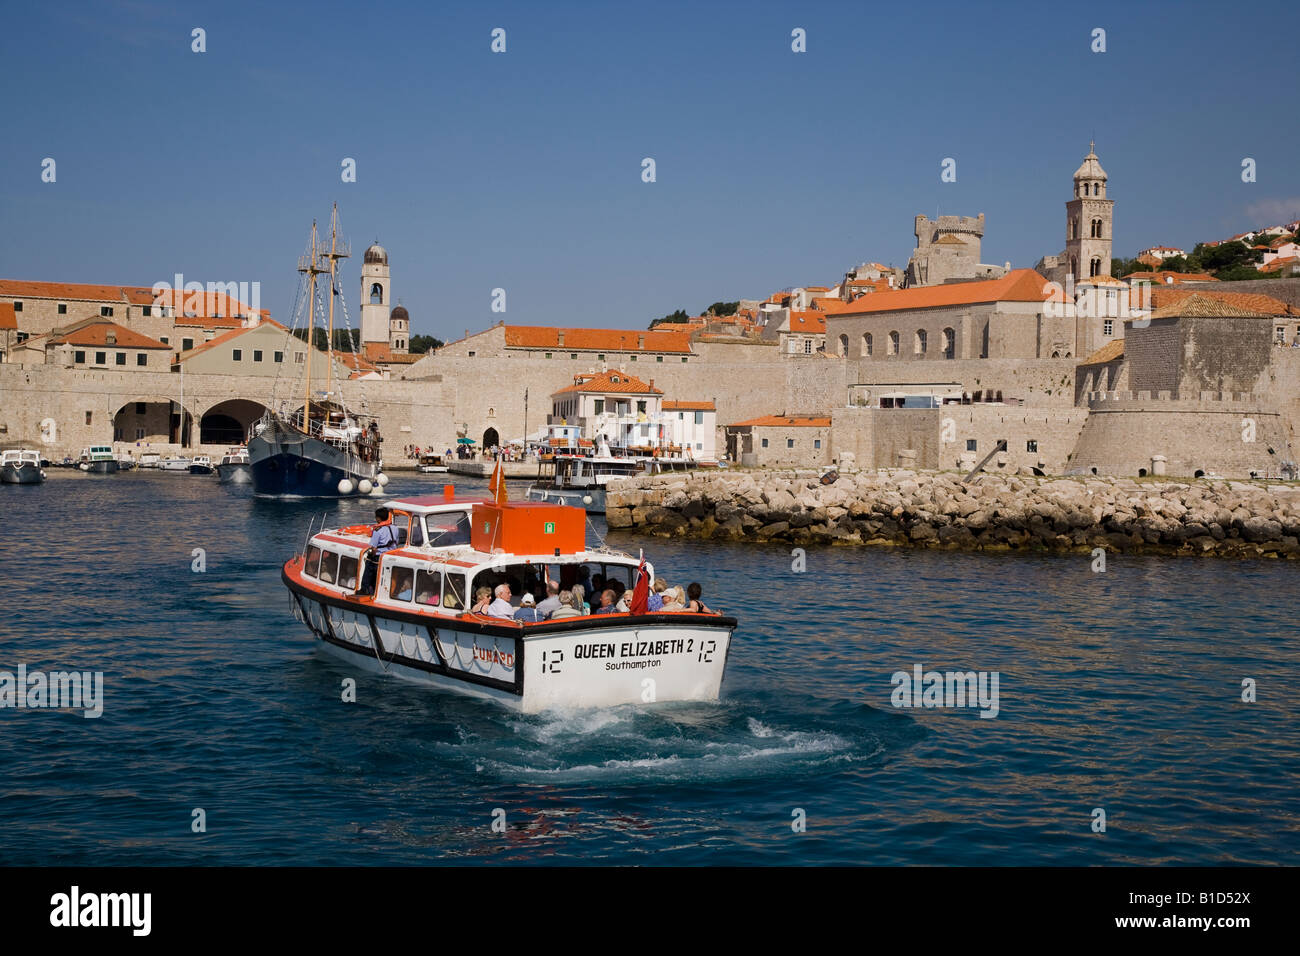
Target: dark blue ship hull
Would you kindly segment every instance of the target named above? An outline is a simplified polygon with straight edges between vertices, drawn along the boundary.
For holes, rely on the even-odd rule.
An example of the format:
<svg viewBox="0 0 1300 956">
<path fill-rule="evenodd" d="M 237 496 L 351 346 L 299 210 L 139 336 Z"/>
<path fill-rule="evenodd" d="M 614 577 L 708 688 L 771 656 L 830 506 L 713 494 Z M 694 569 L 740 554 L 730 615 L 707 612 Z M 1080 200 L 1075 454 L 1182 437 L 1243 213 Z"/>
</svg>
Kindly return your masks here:
<svg viewBox="0 0 1300 956">
<path fill-rule="evenodd" d="M 308 497 L 346 497 L 338 491 L 339 482 L 346 478 L 353 480 L 354 489 L 348 497 L 361 494 L 356 488 L 357 480 L 341 469 L 288 453 L 280 453 L 250 464 L 254 492 L 258 495 Z"/>
</svg>

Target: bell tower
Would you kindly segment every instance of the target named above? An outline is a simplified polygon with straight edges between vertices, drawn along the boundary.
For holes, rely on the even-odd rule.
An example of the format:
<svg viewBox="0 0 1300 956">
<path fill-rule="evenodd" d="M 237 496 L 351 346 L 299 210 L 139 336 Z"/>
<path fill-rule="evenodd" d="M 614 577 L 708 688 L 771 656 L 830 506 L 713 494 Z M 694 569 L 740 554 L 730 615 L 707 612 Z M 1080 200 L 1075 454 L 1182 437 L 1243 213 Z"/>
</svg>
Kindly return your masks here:
<svg viewBox="0 0 1300 956">
<path fill-rule="evenodd" d="M 1107 176 L 1095 155 L 1095 143 L 1090 143 L 1089 153 L 1073 176 L 1074 191 L 1073 198 L 1067 202 L 1067 241 L 1064 266 L 1077 282 L 1097 276 L 1110 276 L 1113 232 L 1113 200 L 1106 198 Z"/>
<path fill-rule="evenodd" d="M 363 344 L 371 342 L 389 344 L 390 338 L 389 319 L 391 292 L 388 256 L 386 250 L 376 242 L 365 250 L 361 271 L 361 340 Z"/>
</svg>

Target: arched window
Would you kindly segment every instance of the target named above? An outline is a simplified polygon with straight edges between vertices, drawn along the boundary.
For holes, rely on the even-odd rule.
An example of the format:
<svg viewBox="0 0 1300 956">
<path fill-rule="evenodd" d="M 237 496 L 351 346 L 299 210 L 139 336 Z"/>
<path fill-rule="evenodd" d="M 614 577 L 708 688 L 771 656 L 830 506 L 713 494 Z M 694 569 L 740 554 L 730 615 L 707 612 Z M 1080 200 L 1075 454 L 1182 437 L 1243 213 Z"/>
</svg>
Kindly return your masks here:
<svg viewBox="0 0 1300 956">
<path fill-rule="evenodd" d="M 1069 238 L 1072 240 L 1078 238 L 1078 219 L 1073 217 L 1070 221 L 1070 233 Z"/>
<path fill-rule="evenodd" d="M 1070 259 L 1070 267 L 1069 271 L 1072 276 L 1078 277 L 1078 264 L 1077 257 L 1071 256 Z"/>
<path fill-rule="evenodd" d="M 846 357 L 848 353 L 849 346 L 849 342 L 847 334 L 841 334 L 839 337 L 839 355 Z"/>
<path fill-rule="evenodd" d="M 942 347 L 944 359 L 953 359 L 955 356 L 955 331 L 951 327 L 943 329 L 942 338 Z"/>
<path fill-rule="evenodd" d="M 928 337 L 925 330 L 917 330 L 914 337 L 914 352 L 918 355 L 924 355 L 927 349 Z"/>
<path fill-rule="evenodd" d="M 1104 227 L 1101 219 L 1093 219 L 1091 225 L 1091 237 L 1096 238 L 1103 238 L 1102 228 Z"/>
<path fill-rule="evenodd" d="M 891 331 L 888 336 L 889 340 L 888 350 L 888 354 L 893 355 L 897 355 L 899 352 L 899 347 L 900 337 L 898 331 Z"/>
<path fill-rule="evenodd" d="M 370 300 L 371 304 L 383 304 L 383 285 L 377 282 L 372 284 L 370 292 Z"/>
<path fill-rule="evenodd" d="M 1090 263 L 1090 277 L 1095 277 L 1101 274 L 1101 259 L 1095 256 Z"/>
<path fill-rule="evenodd" d="M 1083 188 L 1085 197 L 1090 194 L 1089 189 L 1089 184 L 1084 182 Z"/>
<path fill-rule="evenodd" d="M 862 357 L 870 357 L 873 353 L 873 341 L 871 333 L 864 333 L 862 337 L 861 353 Z"/>
</svg>

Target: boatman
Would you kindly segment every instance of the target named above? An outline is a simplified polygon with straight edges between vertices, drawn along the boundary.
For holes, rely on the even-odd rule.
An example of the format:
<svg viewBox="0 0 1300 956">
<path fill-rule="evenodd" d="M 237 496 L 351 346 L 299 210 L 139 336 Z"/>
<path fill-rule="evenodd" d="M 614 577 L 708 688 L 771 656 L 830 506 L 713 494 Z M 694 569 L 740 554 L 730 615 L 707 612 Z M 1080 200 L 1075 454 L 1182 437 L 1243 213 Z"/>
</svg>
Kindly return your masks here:
<svg viewBox="0 0 1300 956">
<path fill-rule="evenodd" d="M 370 540 L 370 550 L 367 554 L 361 592 L 365 594 L 373 594 L 380 557 L 385 553 L 397 547 L 397 539 L 388 508 L 382 506 L 377 508 L 375 514 L 377 523 Z"/>
</svg>

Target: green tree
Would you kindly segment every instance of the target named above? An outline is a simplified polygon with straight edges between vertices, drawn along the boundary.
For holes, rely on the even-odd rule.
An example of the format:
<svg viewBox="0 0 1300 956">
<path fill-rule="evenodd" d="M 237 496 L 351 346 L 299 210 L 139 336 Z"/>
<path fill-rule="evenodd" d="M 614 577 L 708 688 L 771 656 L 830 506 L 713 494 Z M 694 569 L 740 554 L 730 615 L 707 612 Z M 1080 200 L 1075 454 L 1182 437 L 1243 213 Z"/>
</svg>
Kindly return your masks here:
<svg viewBox="0 0 1300 956">
<path fill-rule="evenodd" d="M 1136 272 L 1148 272 L 1152 271 L 1151 267 L 1135 258 L 1129 259 L 1112 259 L 1111 276 L 1118 278 Z"/>
<path fill-rule="evenodd" d="M 1162 263 L 1162 271 L 1170 271 L 1178 273 L 1185 273 L 1189 271 L 1187 261 L 1184 256 L 1174 256 L 1165 258 Z"/>
<path fill-rule="evenodd" d="M 718 317 L 736 315 L 739 305 L 739 300 L 729 302 L 721 301 L 711 304 L 705 311 L 706 314 L 710 314 Z"/>
<path fill-rule="evenodd" d="M 435 350 L 442 347 L 445 343 L 441 340 L 435 337 L 428 335 L 411 335 L 408 345 L 409 351 L 414 354 L 424 354 L 431 350 Z"/>
<path fill-rule="evenodd" d="M 683 309 L 679 309 L 674 312 L 667 315 L 661 318 L 653 320 L 648 328 L 653 329 L 658 325 L 662 323 L 675 322 L 684 322 L 689 320 L 690 317 Z"/>
</svg>

